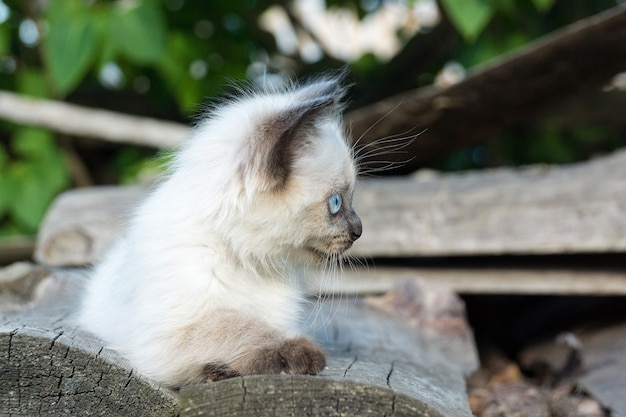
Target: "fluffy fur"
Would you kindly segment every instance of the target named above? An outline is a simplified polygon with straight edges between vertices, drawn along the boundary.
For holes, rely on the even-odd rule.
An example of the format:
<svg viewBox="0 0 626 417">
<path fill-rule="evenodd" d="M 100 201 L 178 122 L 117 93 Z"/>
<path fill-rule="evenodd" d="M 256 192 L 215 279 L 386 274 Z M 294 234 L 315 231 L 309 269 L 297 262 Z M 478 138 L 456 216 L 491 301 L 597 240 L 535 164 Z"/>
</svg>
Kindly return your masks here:
<svg viewBox="0 0 626 417">
<path fill-rule="evenodd" d="M 351 205 L 357 172 L 341 123 L 343 89 L 337 79 L 325 78 L 305 85 L 248 94 L 217 107 L 198 125 L 192 137 L 179 150 L 170 172 L 138 208 L 124 235 L 95 269 L 88 283 L 79 316 L 79 324 L 125 355 L 139 371 L 173 388 L 200 381 L 257 373 L 318 373 L 325 365 L 324 352 L 302 335 L 299 325 L 304 280 L 300 266 L 338 257 L 361 235 L 361 223 Z M 328 199 L 335 192 L 342 196 L 341 210 L 336 214 L 330 213 Z"/>
</svg>

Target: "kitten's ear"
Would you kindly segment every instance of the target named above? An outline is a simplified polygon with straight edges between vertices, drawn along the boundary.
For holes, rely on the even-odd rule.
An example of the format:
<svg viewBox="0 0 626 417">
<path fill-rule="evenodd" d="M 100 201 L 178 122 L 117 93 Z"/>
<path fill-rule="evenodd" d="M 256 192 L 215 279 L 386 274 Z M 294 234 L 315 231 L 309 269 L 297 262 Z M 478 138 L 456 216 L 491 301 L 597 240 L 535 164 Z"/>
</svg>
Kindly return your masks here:
<svg viewBox="0 0 626 417">
<path fill-rule="evenodd" d="M 259 191 L 279 191 L 284 187 L 290 174 L 293 163 L 304 146 L 304 142 L 315 129 L 320 122 L 328 118 L 338 117 L 343 109 L 342 99 L 345 94 L 345 90 L 339 79 L 326 79 L 302 87 L 290 93 L 296 100 L 290 100 L 290 104 L 278 113 L 271 116 L 258 131 L 259 137 L 252 141 L 248 168 L 254 171 L 246 173 L 255 177 L 254 183 Z"/>
</svg>

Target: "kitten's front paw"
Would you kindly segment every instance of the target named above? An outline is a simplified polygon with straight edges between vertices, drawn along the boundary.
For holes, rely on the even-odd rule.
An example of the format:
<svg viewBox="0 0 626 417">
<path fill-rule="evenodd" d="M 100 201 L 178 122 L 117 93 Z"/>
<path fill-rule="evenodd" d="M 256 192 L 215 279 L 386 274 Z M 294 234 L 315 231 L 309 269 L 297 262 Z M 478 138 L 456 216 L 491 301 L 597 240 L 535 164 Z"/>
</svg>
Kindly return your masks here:
<svg viewBox="0 0 626 417">
<path fill-rule="evenodd" d="M 278 374 L 282 373 L 293 374 L 305 374 L 314 375 L 323 370 L 326 364 L 325 356 L 321 349 L 308 339 L 304 337 L 299 337 L 292 339 L 288 339 L 276 347 L 263 348 L 254 355 L 250 364 L 251 365 L 250 374 Z"/>
</svg>

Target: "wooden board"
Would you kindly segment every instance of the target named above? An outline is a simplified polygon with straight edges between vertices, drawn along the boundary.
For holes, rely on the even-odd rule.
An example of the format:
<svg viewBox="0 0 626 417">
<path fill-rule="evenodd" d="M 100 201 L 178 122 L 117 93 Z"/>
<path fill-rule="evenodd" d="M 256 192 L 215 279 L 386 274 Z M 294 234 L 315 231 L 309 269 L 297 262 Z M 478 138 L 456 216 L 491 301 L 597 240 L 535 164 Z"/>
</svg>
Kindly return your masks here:
<svg viewBox="0 0 626 417">
<path fill-rule="evenodd" d="M 374 267 L 367 269 L 344 269 L 341 279 L 324 281 L 321 291 L 334 294 L 355 294 L 382 293 L 390 290 L 398 280 L 419 280 L 437 285 L 458 293 L 469 294 L 501 294 L 570 295 L 626 295 L 626 270 L 606 269 L 591 269 L 568 267 L 553 268 L 491 267 L 430 267 L 403 268 L 383 267 Z"/>
<path fill-rule="evenodd" d="M 180 394 L 180 406 L 177 393 L 162 388 L 135 372 L 123 358 L 91 336 L 76 329 L 72 323 L 72 313 L 80 286 L 85 278 L 84 272 L 77 270 L 50 271 L 42 276 L 42 266 L 33 266 L 38 279 L 32 280 L 23 267 L 17 268 L 28 282 L 31 294 L 22 294 L 21 303 L 0 304 L 0 409 L 16 415 L 89 415 L 124 416 L 128 415 L 193 416 L 206 415 L 229 416 L 268 416 L 283 415 L 340 416 L 382 415 L 448 417 L 470 417 L 464 378 L 477 367 L 477 356 L 471 332 L 465 320 L 463 305 L 451 292 L 418 282 L 404 282 L 383 297 L 328 299 L 316 304 L 307 320 L 311 335 L 328 353 L 328 367 L 318 376 L 265 375 L 239 378 L 184 388 Z M 16 283 L 15 271 L 11 271 L 12 281 Z"/>
<path fill-rule="evenodd" d="M 350 253 L 362 258 L 385 257 L 447 256 L 518 254 L 597 253 L 626 251 L 626 149 L 612 155 L 587 162 L 560 167 L 536 166 L 519 169 L 502 169 L 443 175 L 422 173 L 414 177 L 397 179 L 373 179 L 362 182 L 356 191 L 354 205 L 363 222 L 363 234 Z M 40 230 L 35 255 L 37 261 L 51 265 L 82 265 L 97 260 L 120 232 L 119 227 L 126 215 L 145 194 L 146 190 L 138 187 L 121 188 L 74 189 L 62 195 L 51 207 Z"/>
</svg>

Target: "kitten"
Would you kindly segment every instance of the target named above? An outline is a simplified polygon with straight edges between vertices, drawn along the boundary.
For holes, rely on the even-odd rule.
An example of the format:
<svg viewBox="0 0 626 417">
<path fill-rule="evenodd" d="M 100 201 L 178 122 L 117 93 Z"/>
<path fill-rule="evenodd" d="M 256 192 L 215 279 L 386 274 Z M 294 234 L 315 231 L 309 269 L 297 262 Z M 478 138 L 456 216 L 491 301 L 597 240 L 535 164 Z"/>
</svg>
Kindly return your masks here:
<svg viewBox="0 0 626 417">
<path fill-rule="evenodd" d="M 170 387 L 240 375 L 268 373 L 317 374 L 326 366 L 324 352 L 302 334 L 299 325 L 305 280 L 301 266 L 336 259 L 361 235 L 361 221 L 351 206 L 357 171 L 341 124 L 342 101 L 345 91 L 339 79 L 325 78 L 304 85 L 251 93 L 218 107 L 200 124 L 175 157 L 171 171 L 138 208 L 126 232 L 97 267 L 87 285 L 79 315 L 79 325 L 103 339 L 107 345 L 125 355 L 138 371 Z"/>
</svg>

